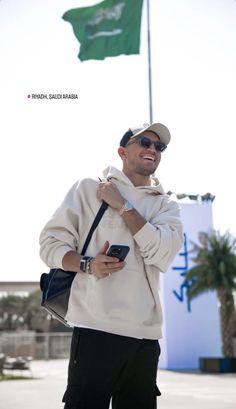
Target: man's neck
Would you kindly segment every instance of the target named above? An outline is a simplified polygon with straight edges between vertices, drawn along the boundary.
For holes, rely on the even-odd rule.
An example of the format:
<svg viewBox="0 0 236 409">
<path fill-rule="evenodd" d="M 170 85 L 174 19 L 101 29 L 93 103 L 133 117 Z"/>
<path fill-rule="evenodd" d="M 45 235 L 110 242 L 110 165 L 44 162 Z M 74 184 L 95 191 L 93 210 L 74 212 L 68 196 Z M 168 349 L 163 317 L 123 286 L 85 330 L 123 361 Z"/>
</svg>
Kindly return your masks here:
<svg viewBox="0 0 236 409">
<path fill-rule="evenodd" d="M 123 170 L 123 172 L 130 180 L 133 184 L 135 186 L 150 186 L 151 184 L 151 178 L 150 176 L 146 176 L 135 174 L 130 174 L 127 172 Z"/>
</svg>

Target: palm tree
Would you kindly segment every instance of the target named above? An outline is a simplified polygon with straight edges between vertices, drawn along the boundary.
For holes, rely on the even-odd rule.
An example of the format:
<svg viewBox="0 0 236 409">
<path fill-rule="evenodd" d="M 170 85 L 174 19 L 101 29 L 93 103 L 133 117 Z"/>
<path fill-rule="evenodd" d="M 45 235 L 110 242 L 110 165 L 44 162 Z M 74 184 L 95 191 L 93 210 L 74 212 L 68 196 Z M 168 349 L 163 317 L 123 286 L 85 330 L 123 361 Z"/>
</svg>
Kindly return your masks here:
<svg viewBox="0 0 236 409">
<path fill-rule="evenodd" d="M 39 329 L 48 331 L 50 322 L 47 318 L 48 314 L 40 305 L 40 290 L 26 296 L 22 296 L 11 294 L 0 298 L 0 330 L 7 330 L 7 331 L 23 329 L 28 330 L 35 330 Z"/>
<path fill-rule="evenodd" d="M 185 282 L 191 283 L 188 292 L 188 299 L 190 300 L 207 291 L 216 291 L 220 306 L 220 315 L 222 342 L 222 352 L 225 357 L 233 357 L 233 347 L 232 338 L 236 336 L 236 313 L 233 293 L 236 288 L 236 239 L 228 232 L 222 235 L 216 231 L 209 233 L 200 233 L 199 238 L 200 245 L 194 243 L 193 251 L 196 255 L 193 259 L 195 266 L 186 272 Z"/>
<path fill-rule="evenodd" d="M 19 312 L 21 308 L 21 300 L 19 296 L 14 295 L 10 294 L 11 295 L 5 296 L 0 298 L 0 323 L 1 329 L 8 330 L 15 330 L 18 326 L 20 323 L 20 317 L 21 319 Z"/>
</svg>

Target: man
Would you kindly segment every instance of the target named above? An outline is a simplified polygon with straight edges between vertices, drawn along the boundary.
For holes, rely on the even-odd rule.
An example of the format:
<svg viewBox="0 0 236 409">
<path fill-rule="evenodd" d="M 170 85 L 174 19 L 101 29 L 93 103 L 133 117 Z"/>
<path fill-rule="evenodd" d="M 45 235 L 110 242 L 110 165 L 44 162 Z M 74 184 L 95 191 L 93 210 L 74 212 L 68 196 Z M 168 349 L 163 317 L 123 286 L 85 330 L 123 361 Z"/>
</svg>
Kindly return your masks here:
<svg viewBox="0 0 236 409">
<path fill-rule="evenodd" d="M 60 207 L 46 225 L 40 236 L 41 257 L 49 267 L 78 272 L 73 282 L 66 320 L 74 326 L 70 357 L 67 389 L 64 395 L 65 409 L 108 409 L 112 398 L 112 409 L 156 409 L 156 397 L 158 390 L 156 383 L 157 367 L 160 350 L 158 340 L 161 336 L 162 315 L 158 292 L 159 273 L 166 271 L 182 244 L 182 229 L 178 205 L 165 194 L 158 180 L 153 175 L 159 165 L 162 154 L 170 140 L 169 130 L 162 124 L 156 123 L 151 125 L 145 124 L 128 130 L 121 139 L 118 153 L 123 163 L 122 172 L 112 167 L 105 170 L 103 183 L 88 178 L 78 182 L 72 187 Z M 84 258 L 80 253 L 88 232 L 102 200 L 110 205 L 94 233 Z M 114 244 L 127 245 L 130 249 L 125 261 L 106 255 L 109 246 Z"/>
</svg>

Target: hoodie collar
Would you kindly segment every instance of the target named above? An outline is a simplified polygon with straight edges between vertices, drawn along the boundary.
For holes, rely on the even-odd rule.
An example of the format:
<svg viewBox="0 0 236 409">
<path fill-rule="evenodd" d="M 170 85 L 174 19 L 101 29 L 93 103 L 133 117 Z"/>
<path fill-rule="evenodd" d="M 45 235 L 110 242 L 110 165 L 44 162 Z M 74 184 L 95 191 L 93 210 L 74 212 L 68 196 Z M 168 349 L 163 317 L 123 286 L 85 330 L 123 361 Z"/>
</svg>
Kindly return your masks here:
<svg viewBox="0 0 236 409">
<path fill-rule="evenodd" d="M 131 181 L 123 172 L 112 166 L 108 166 L 103 172 L 103 177 L 107 180 L 114 179 L 118 181 L 121 183 L 131 187 L 135 187 Z M 158 194 L 165 194 L 165 192 L 162 186 L 159 181 L 156 177 L 152 176 L 151 179 L 151 185 L 147 186 L 136 186 L 137 189 L 142 189 L 147 191 L 147 193 Z"/>
</svg>

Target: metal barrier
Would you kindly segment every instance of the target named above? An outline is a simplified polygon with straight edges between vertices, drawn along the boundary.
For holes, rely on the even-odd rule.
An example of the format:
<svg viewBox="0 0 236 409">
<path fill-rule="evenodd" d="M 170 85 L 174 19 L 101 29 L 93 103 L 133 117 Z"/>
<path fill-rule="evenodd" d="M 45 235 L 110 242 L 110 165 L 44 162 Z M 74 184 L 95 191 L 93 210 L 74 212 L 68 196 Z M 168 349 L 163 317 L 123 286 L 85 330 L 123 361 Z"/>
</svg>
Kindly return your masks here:
<svg viewBox="0 0 236 409">
<path fill-rule="evenodd" d="M 30 332 L 16 332 L 12 333 L 8 332 L 4 332 L 0 334 L 0 352 L 7 356 L 14 357 L 31 357 L 34 359 L 43 359 L 47 360 L 49 359 L 68 358 L 69 356 L 70 346 L 72 333 L 70 332 L 36 333 L 32 331 Z"/>
</svg>

